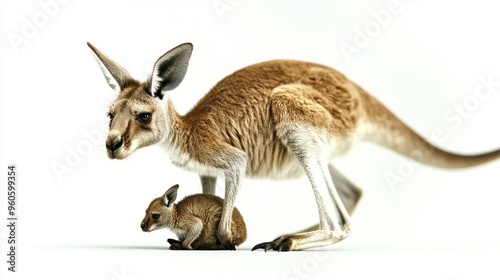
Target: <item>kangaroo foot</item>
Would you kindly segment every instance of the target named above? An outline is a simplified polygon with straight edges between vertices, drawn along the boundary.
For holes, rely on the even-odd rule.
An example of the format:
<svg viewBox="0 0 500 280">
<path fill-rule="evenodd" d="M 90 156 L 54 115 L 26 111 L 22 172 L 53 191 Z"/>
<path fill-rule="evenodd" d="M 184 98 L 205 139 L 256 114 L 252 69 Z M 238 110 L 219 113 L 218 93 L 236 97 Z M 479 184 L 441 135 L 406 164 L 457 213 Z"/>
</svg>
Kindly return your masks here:
<svg viewBox="0 0 500 280">
<path fill-rule="evenodd" d="M 265 242 L 255 245 L 252 249 L 252 251 L 262 249 L 267 252 L 268 250 L 281 251 L 285 251 L 302 250 L 312 248 L 320 247 L 330 245 L 338 242 L 344 239 L 348 236 L 350 231 L 343 231 L 339 230 L 335 231 L 323 230 L 317 230 L 315 231 L 302 233 L 282 236 L 270 242 Z"/>
<path fill-rule="evenodd" d="M 252 251 L 260 249 L 264 249 L 264 251 L 273 250 L 280 252 L 281 251 L 290 251 L 292 247 L 292 243 L 293 243 L 291 239 L 285 236 L 276 239 L 270 242 L 266 242 L 260 243 L 256 245 L 252 248 Z"/>
</svg>

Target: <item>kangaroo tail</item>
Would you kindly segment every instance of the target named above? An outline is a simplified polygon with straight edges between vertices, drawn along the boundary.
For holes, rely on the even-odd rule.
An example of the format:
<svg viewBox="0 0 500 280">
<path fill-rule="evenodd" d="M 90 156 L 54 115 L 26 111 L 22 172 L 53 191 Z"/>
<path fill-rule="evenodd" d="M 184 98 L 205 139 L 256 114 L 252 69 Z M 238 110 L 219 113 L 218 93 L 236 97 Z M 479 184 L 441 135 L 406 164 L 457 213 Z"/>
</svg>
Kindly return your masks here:
<svg viewBox="0 0 500 280">
<path fill-rule="evenodd" d="M 479 165 L 500 158 L 500 149 L 487 153 L 476 155 L 462 155 L 451 153 L 435 147 L 415 132 L 402 122 L 384 106 L 378 101 L 366 93 L 365 91 L 358 87 L 362 99 L 368 127 L 364 139 L 386 147 L 408 157 L 425 164 L 443 168 L 464 168 Z"/>
</svg>

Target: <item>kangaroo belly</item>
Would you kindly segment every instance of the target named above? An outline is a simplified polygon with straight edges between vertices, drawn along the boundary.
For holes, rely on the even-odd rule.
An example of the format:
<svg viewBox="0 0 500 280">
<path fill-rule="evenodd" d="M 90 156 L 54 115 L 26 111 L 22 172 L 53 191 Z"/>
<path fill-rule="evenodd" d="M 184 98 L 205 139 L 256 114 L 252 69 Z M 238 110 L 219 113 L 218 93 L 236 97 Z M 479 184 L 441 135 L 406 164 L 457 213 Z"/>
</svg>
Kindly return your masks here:
<svg viewBox="0 0 500 280">
<path fill-rule="evenodd" d="M 300 164 L 295 155 L 290 152 L 287 147 L 282 144 L 280 140 L 276 139 L 274 143 L 270 143 L 266 145 L 250 147 L 247 150 L 247 177 L 274 179 L 288 179 L 302 176 L 304 173 L 303 169 Z"/>
<path fill-rule="evenodd" d="M 266 145 L 249 147 L 246 151 L 247 153 L 247 177 L 279 180 L 282 179 L 292 179 L 304 175 L 304 171 L 296 156 L 278 139 L 274 139 L 274 141 Z"/>
<path fill-rule="evenodd" d="M 296 155 L 291 152 L 286 145 L 282 143 L 278 138 L 272 144 L 261 146 L 253 146 L 246 150 L 247 154 L 247 177 L 274 179 L 291 179 L 299 177 L 305 174 L 304 170 Z M 324 135 L 323 150 L 323 159 L 328 161 L 334 157 L 342 155 L 348 151 L 355 141 L 355 137 L 349 137 L 341 138 Z"/>
</svg>

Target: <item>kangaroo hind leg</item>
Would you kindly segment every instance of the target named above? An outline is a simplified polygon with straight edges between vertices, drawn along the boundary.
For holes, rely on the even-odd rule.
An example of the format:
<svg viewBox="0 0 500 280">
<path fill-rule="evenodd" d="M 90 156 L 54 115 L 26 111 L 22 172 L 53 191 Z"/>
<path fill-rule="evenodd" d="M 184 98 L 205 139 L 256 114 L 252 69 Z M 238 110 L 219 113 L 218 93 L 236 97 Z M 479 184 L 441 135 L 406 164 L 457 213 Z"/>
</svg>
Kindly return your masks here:
<svg viewBox="0 0 500 280">
<path fill-rule="evenodd" d="M 258 249 L 283 251 L 298 250 L 330 245 L 340 241 L 347 237 L 350 232 L 350 217 L 337 192 L 329 170 L 328 157 L 330 146 L 328 129 L 322 126 L 328 123 L 332 116 L 320 105 L 308 97 L 307 92 L 300 92 L 314 90 L 305 86 L 295 85 L 290 85 L 289 91 L 274 95 L 272 102 L 272 110 L 276 125 L 276 133 L 280 139 L 297 158 L 307 175 L 314 193 L 319 213 L 319 230 L 308 232 L 282 236 L 270 242 L 259 243 L 252 250 Z"/>
<path fill-rule="evenodd" d="M 350 181 L 331 164 L 330 164 L 328 168 L 336 189 L 349 215 L 352 215 L 358 203 L 362 196 L 363 192 L 361 189 Z"/>
<path fill-rule="evenodd" d="M 335 187 L 349 215 L 352 215 L 355 209 L 363 194 L 362 190 L 350 181 L 331 164 L 329 166 L 329 171 Z M 314 231 L 319 229 L 319 223 L 310 227 L 301 230 L 295 233 L 301 233 Z"/>
</svg>

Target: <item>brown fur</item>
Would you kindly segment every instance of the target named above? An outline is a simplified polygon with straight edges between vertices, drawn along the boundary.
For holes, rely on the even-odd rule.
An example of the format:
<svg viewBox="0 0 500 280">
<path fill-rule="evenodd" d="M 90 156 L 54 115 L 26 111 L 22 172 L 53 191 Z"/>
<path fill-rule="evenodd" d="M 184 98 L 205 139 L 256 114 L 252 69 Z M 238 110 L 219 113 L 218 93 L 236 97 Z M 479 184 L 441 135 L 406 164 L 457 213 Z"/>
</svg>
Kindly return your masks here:
<svg viewBox="0 0 500 280">
<path fill-rule="evenodd" d="M 434 146 L 410 129 L 374 98 L 333 69 L 315 64 L 295 61 L 272 61 L 249 66 L 226 77 L 198 102 L 196 106 L 184 116 L 180 116 L 170 109 L 170 118 L 181 124 L 174 127 L 173 135 L 185 144 L 179 147 L 199 162 L 208 165 L 216 165 L 213 161 L 216 155 L 208 154 L 213 146 L 230 146 L 244 151 L 247 156 L 247 176 L 268 177 L 274 169 L 294 160 L 276 134 L 275 125 L 283 121 L 300 123 L 324 130 L 329 134 L 347 139 L 349 147 L 355 140 L 362 139 L 375 142 L 421 162 L 432 165 L 451 168 L 474 166 L 498 158 L 500 151 L 478 156 L 464 156 L 448 153 Z M 356 132 L 360 132 L 355 139 L 348 139 Z M 368 125 L 366 131 L 362 125 Z M 170 103 L 169 108 L 174 108 Z"/>
<path fill-rule="evenodd" d="M 220 243 L 216 235 L 216 231 L 218 227 L 221 216 L 223 204 L 223 199 L 217 196 L 208 194 L 194 194 L 186 197 L 169 208 L 163 202 L 163 197 L 158 197 L 152 201 L 146 211 L 146 215 L 141 223 L 141 228 L 145 231 L 149 231 L 164 228 L 168 228 L 176 234 L 180 242 L 178 243 L 173 242 L 171 249 L 215 250 L 232 249 L 224 246 Z M 246 225 L 239 211 L 235 208 L 233 212 L 232 219 L 231 231 L 233 239 L 231 243 L 237 246 L 243 243 L 247 237 Z M 193 240 L 186 240 L 186 233 L 195 230 L 197 222 L 202 222 L 202 227 L 198 236 Z M 155 221 L 152 216 L 154 214 L 160 214 L 160 219 Z"/>
<path fill-rule="evenodd" d="M 284 166 L 296 160 L 277 136 L 275 125 L 283 121 L 300 123 L 320 129 L 339 137 L 354 134 L 360 118 L 360 97 L 345 77 L 329 68 L 315 64 L 292 61 L 272 61 L 247 67 L 232 74 L 222 80 L 184 116 L 177 115 L 170 103 L 169 117 L 174 123 L 172 131 L 176 142 L 184 143 L 178 147 L 203 165 L 218 166 L 214 160 L 220 157 L 212 147 L 220 147 L 223 151 L 227 147 L 232 147 L 245 152 L 247 160 L 246 175 L 254 177 L 268 177 Z M 296 170 L 284 176 L 294 175 Z M 282 85 L 291 85 L 284 89 Z M 182 167 L 182 163 L 175 162 Z"/>
</svg>

